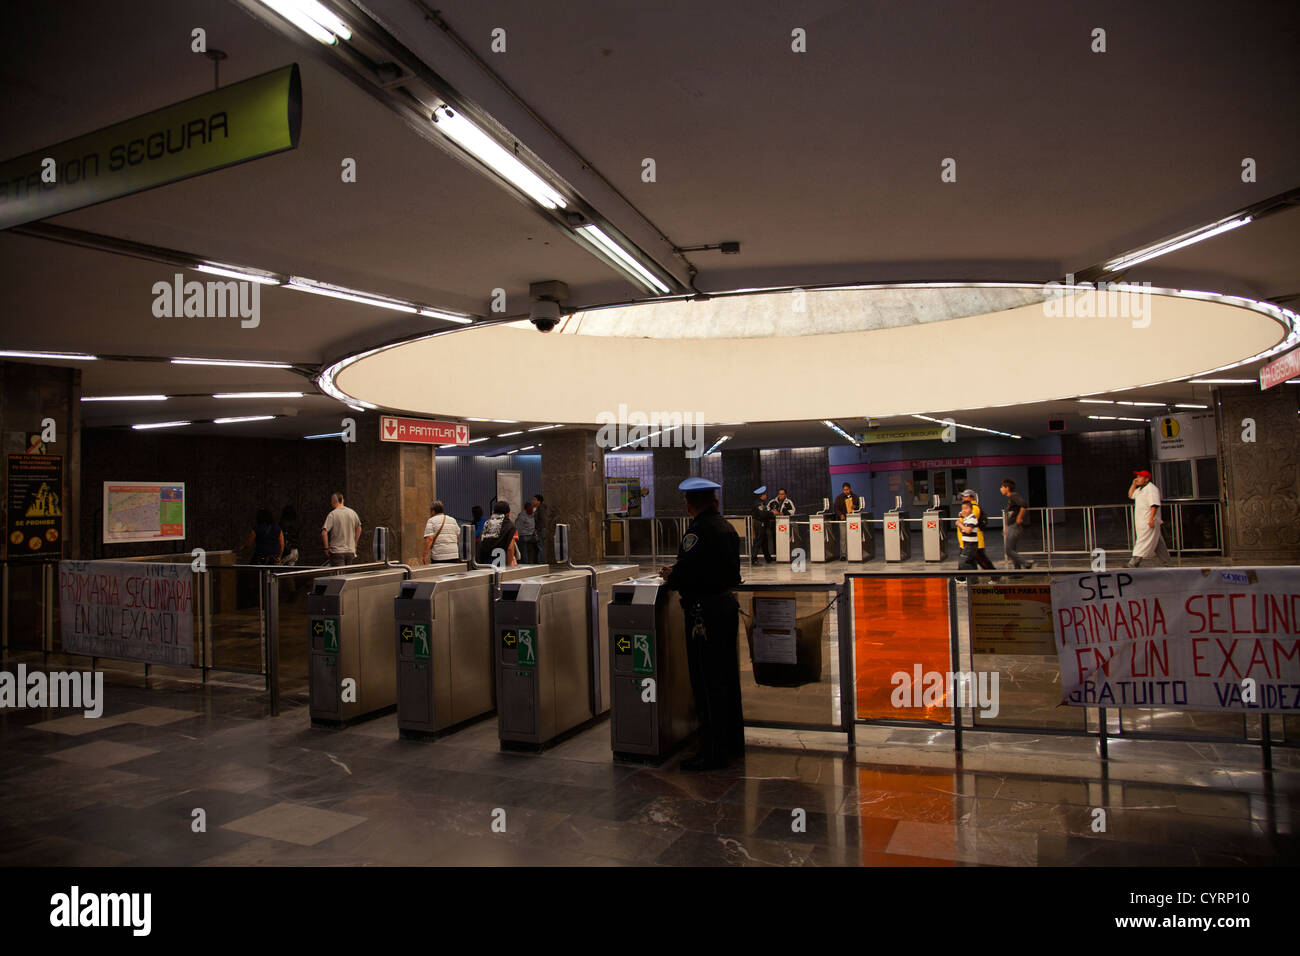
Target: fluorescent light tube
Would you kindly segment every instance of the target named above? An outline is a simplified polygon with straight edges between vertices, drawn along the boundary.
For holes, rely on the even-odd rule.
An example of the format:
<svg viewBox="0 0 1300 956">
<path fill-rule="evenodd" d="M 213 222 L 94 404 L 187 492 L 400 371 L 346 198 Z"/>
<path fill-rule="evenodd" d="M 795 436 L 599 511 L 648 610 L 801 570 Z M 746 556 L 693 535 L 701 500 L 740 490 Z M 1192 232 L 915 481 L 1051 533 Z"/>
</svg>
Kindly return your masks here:
<svg viewBox="0 0 1300 956">
<path fill-rule="evenodd" d="M 566 202 L 560 194 L 494 139 L 456 111 L 445 105 L 434 111 L 435 127 L 503 178 L 547 209 L 565 208 Z"/>
<path fill-rule="evenodd" d="M 1193 384 L 1256 384 L 1257 379 L 1193 379 L 1188 383 Z"/>
<path fill-rule="evenodd" d="M 345 433 L 341 431 L 336 433 L 329 433 L 304 436 L 304 440 L 310 440 L 340 437 Z"/>
<path fill-rule="evenodd" d="M 510 431 L 512 432 L 501 433 L 497 436 L 498 438 L 515 436 L 523 433 L 522 430 Z"/>
<path fill-rule="evenodd" d="M 69 353 L 11 350 L 0 350 L 0 357 L 47 359 L 60 359 L 90 361 L 97 360 L 97 356 L 81 353 Z"/>
<path fill-rule="evenodd" d="M 263 284 L 280 285 L 280 280 L 263 274 L 241 271 L 225 267 L 219 267 L 206 264 L 200 264 L 193 267 L 196 271 L 229 277 L 241 280 L 247 280 Z"/>
<path fill-rule="evenodd" d="M 1109 272 L 1127 268 L 1221 234 L 1252 222 L 1254 218 L 1248 215 L 1241 217 L 1231 217 L 1208 226 L 1135 251 L 1105 263 L 1103 269 Z"/>
<path fill-rule="evenodd" d="M 472 317 L 446 312 L 440 310 L 424 308 L 419 308 L 418 314 L 459 324 L 470 324 L 474 321 Z"/>
<path fill-rule="evenodd" d="M 1115 402 L 1111 400 L 1085 399 L 1079 399 L 1079 403 L 1102 404 L 1115 404 Z"/>
<path fill-rule="evenodd" d="M 666 294 L 671 290 L 636 259 L 615 242 L 597 226 L 589 224 L 575 230 L 623 266 L 624 270 L 654 290 Z"/>
<path fill-rule="evenodd" d="M 730 439 L 730 435 L 724 435 L 715 442 L 705 453 L 706 456 L 713 453 L 717 448 Z"/>
<path fill-rule="evenodd" d="M 175 421 L 171 422 L 136 424 L 131 427 L 136 430 L 143 430 L 161 428 L 166 428 L 184 426 L 192 424 L 190 421 Z"/>
<path fill-rule="evenodd" d="M 247 422 L 271 420 L 277 416 L 271 415 L 261 415 L 259 416 L 250 416 L 238 417 L 218 418 L 214 420 L 214 423 L 219 424 L 240 423 Z"/>
<path fill-rule="evenodd" d="M 281 15 L 313 38 L 327 45 L 334 45 L 339 37 L 345 40 L 351 39 L 352 34 L 349 28 L 333 13 L 315 0 L 260 0 L 263 4 Z"/>
<path fill-rule="evenodd" d="M 135 401 L 163 401 L 168 399 L 166 395 L 156 394 L 158 395 L 132 395 L 83 397 L 79 400 L 83 402 Z"/>
<path fill-rule="evenodd" d="M 956 427 L 980 431 L 991 434 L 1018 439 L 1022 439 L 1022 436 L 1001 431 L 953 422 Z M 946 425 L 950 422 L 924 415 L 914 414 L 912 417 L 932 422 L 938 424 L 942 424 Z M 1087 416 L 1090 417 L 1100 417 L 1098 416 Z"/>
<path fill-rule="evenodd" d="M 468 440 L 465 444 L 472 444 L 484 441 L 489 440 L 489 436 Z"/>
<path fill-rule="evenodd" d="M 549 425 L 540 426 L 528 429 L 529 432 L 534 432 L 544 430 L 557 428 L 562 426 L 558 424 L 551 424 Z"/>
<path fill-rule="evenodd" d="M 290 364 L 250 361 L 189 358 L 171 358 L 171 364 L 186 365 L 263 368 L 288 369 L 292 368 Z"/>
<path fill-rule="evenodd" d="M 1183 409 L 1199 409 L 1203 410 L 1209 407 L 1205 405 L 1191 404 L 1177 404 L 1173 407 Z"/>
<path fill-rule="evenodd" d="M 216 393 L 212 397 L 218 399 L 236 399 L 251 398 L 272 399 L 301 398 L 305 395 L 300 392 L 240 392 L 236 393 Z"/>
<path fill-rule="evenodd" d="M 285 286 L 301 291 L 356 302 L 362 304 L 414 314 L 419 311 L 416 307 L 405 303 L 357 291 L 335 286 L 296 276 L 291 276 Z"/>
</svg>

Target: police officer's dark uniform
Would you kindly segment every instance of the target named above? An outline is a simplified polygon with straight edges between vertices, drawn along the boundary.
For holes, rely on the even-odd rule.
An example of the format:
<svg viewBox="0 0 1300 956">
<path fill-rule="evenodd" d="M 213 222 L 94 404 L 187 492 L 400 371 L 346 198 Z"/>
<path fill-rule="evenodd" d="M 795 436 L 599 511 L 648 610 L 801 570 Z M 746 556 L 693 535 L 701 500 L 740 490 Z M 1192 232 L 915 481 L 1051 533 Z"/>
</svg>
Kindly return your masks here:
<svg viewBox="0 0 1300 956">
<path fill-rule="evenodd" d="M 728 756 L 744 754 L 744 734 L 740 692 L 738 648 L 738 604 L 731 590 L 740 584 L 740 542 L 737 533 L 712 504 L 696 515 L 689 525 L 679 547 L 676 563 L 666 573 L 666 585 L 679 594 L 686 621 L 688 666 L 699 724 L 700 749 L 697 755 L 682 762 L 683 770 L 704 770 L 725 767 Z M 700 477 L 685 480 L 679 487 L 682 491 L 714 491 L 721 486 Z"/>
<path fill-rule="evenodd" d="M 775 516 L 769 509 L 765 498 L 766 486 L 761 486 L 754 491 L 756 497 L 752 512 L 752 526 L 753 538 L 751 559 L 753 563 L 757 563 L 760 548 L 768 564 L 773 562 L 771 539 L 775 523 Z"/>
</svg>

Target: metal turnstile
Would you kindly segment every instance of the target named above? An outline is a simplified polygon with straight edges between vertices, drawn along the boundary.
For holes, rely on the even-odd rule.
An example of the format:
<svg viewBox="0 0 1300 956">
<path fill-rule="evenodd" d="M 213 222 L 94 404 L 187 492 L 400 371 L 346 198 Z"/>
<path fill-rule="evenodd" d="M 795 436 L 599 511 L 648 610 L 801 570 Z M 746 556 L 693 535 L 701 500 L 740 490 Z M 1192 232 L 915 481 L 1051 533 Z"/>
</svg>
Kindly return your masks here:
<svg viewBox="0 0 1300 956">
<path fill-rule="evenodd" d="M 848 562 L 860 562 L 864 560 L 864 531 L 866 524 L 862 516 L 857 513 L 847 514 L 845 523 L 846 545 L 846 554 Z"/>
<path fill-rule="evenodd" d="M 786 516 L 777 516 L 774 523 L 775 547 L 775 557 L 777 562 L 786 563 L 791 562 L 791 550 L 793 519 Z"/>
<path fill-rule="evenodd" d="M 821 516 L 814 515 L 810 518 L 809 527 L 809 562 L 824 563 L 827 559 L 827 520 Z"/>
<path fill-rule="evenodd" d="M 406 569 L 397 567 L 383 570 L 316 578 L 307 597 L 309 648 L 309 713 L 313 725 L 339 726 L 381 715 L 396 708 L 396 668 L 391 642 L 392 600 L 407 577 L 422 579 L 463 571 L 464 564 L 451 563 Z"/>
<path fill-rule="evenodd" d="M 542 748 L 609 711 L 609 671 L 607 663 L 608 605 L 613 585 L 636 572 L 636 565 L 606 565 L 593 568 L 566 569 L 504 583 L 496 603 L 494 654 L 497 666 L 499 734 L 502 746 L 520 745 Z"/>
<path fill-rule="evenodd" d="M 938 562 L 947 558 L 947 538 L 944 531 L 943 522 L 943 515 L 940 510 L 932 508 L 924 512 L 922 518 L 922 530 L 924 561 L 929 562 Z"/>
<path fill-rule="evenodd" d="M 685 620 L 679 601 L 659 578 L 645 578 L 614 584 L 608 609 L 611 700 L 611 745 L 614 755 L 663 761 L 698 730 L 686 656 Z"/>
<path fill-rule="evenodd" d="M 906 510 L 894 509 L 885 513 L 883 519 L 885 558 L 886 562 L 898 562 L 907 560 L 910 556 L 910 537 L 906 524 L 908 514 Z"/>
<path fill-rule="evenodd" d="M 498 570 L 483 568 L 428 579 L 403 581 L 393 604 L 396 647 L 398 735 L 417 738 L 438 736 L 496 712 L 496 693 L 492 619 L 497 583 L 545 573 L 545 565 L 519 565 Z"/>
</svg>

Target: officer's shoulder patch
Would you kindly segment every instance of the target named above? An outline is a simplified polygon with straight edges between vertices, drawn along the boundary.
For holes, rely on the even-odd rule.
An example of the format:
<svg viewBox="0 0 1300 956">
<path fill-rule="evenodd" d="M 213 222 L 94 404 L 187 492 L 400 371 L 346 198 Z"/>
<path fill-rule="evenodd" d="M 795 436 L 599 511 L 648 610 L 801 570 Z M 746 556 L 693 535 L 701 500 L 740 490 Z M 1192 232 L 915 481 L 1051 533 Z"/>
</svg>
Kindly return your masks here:
<svg viewBox="0 0 1300 956">
<path fill-rule="evenodd" d="M 693 533 L 685 535 L 682 541 L 682 547 L 683 551 L 689 551 L 698 541 L 698 537 Z"/>
</svg>

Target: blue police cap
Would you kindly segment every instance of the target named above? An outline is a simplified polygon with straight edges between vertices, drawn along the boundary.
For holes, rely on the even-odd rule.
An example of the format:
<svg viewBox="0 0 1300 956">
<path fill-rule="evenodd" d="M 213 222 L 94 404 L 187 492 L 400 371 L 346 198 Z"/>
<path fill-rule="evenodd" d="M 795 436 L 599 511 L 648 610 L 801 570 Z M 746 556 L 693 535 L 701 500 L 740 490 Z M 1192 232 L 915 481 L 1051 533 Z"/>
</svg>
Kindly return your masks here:
<svg viewBox="0 0 1300 956">
<path fill-rule="evenodd" d="M 679 484 L 679 490 L 684 491 L 718 490 L 722 487 L 717 483 L 705 478 L 699 477 L 694 477 L 685 480 Z"/>
<path fill-rule="evenodd" d="M 766 492 L 766 485 L 763 485 L 754 490 L 752 494 L 760 495 Z"/>
</svg>

